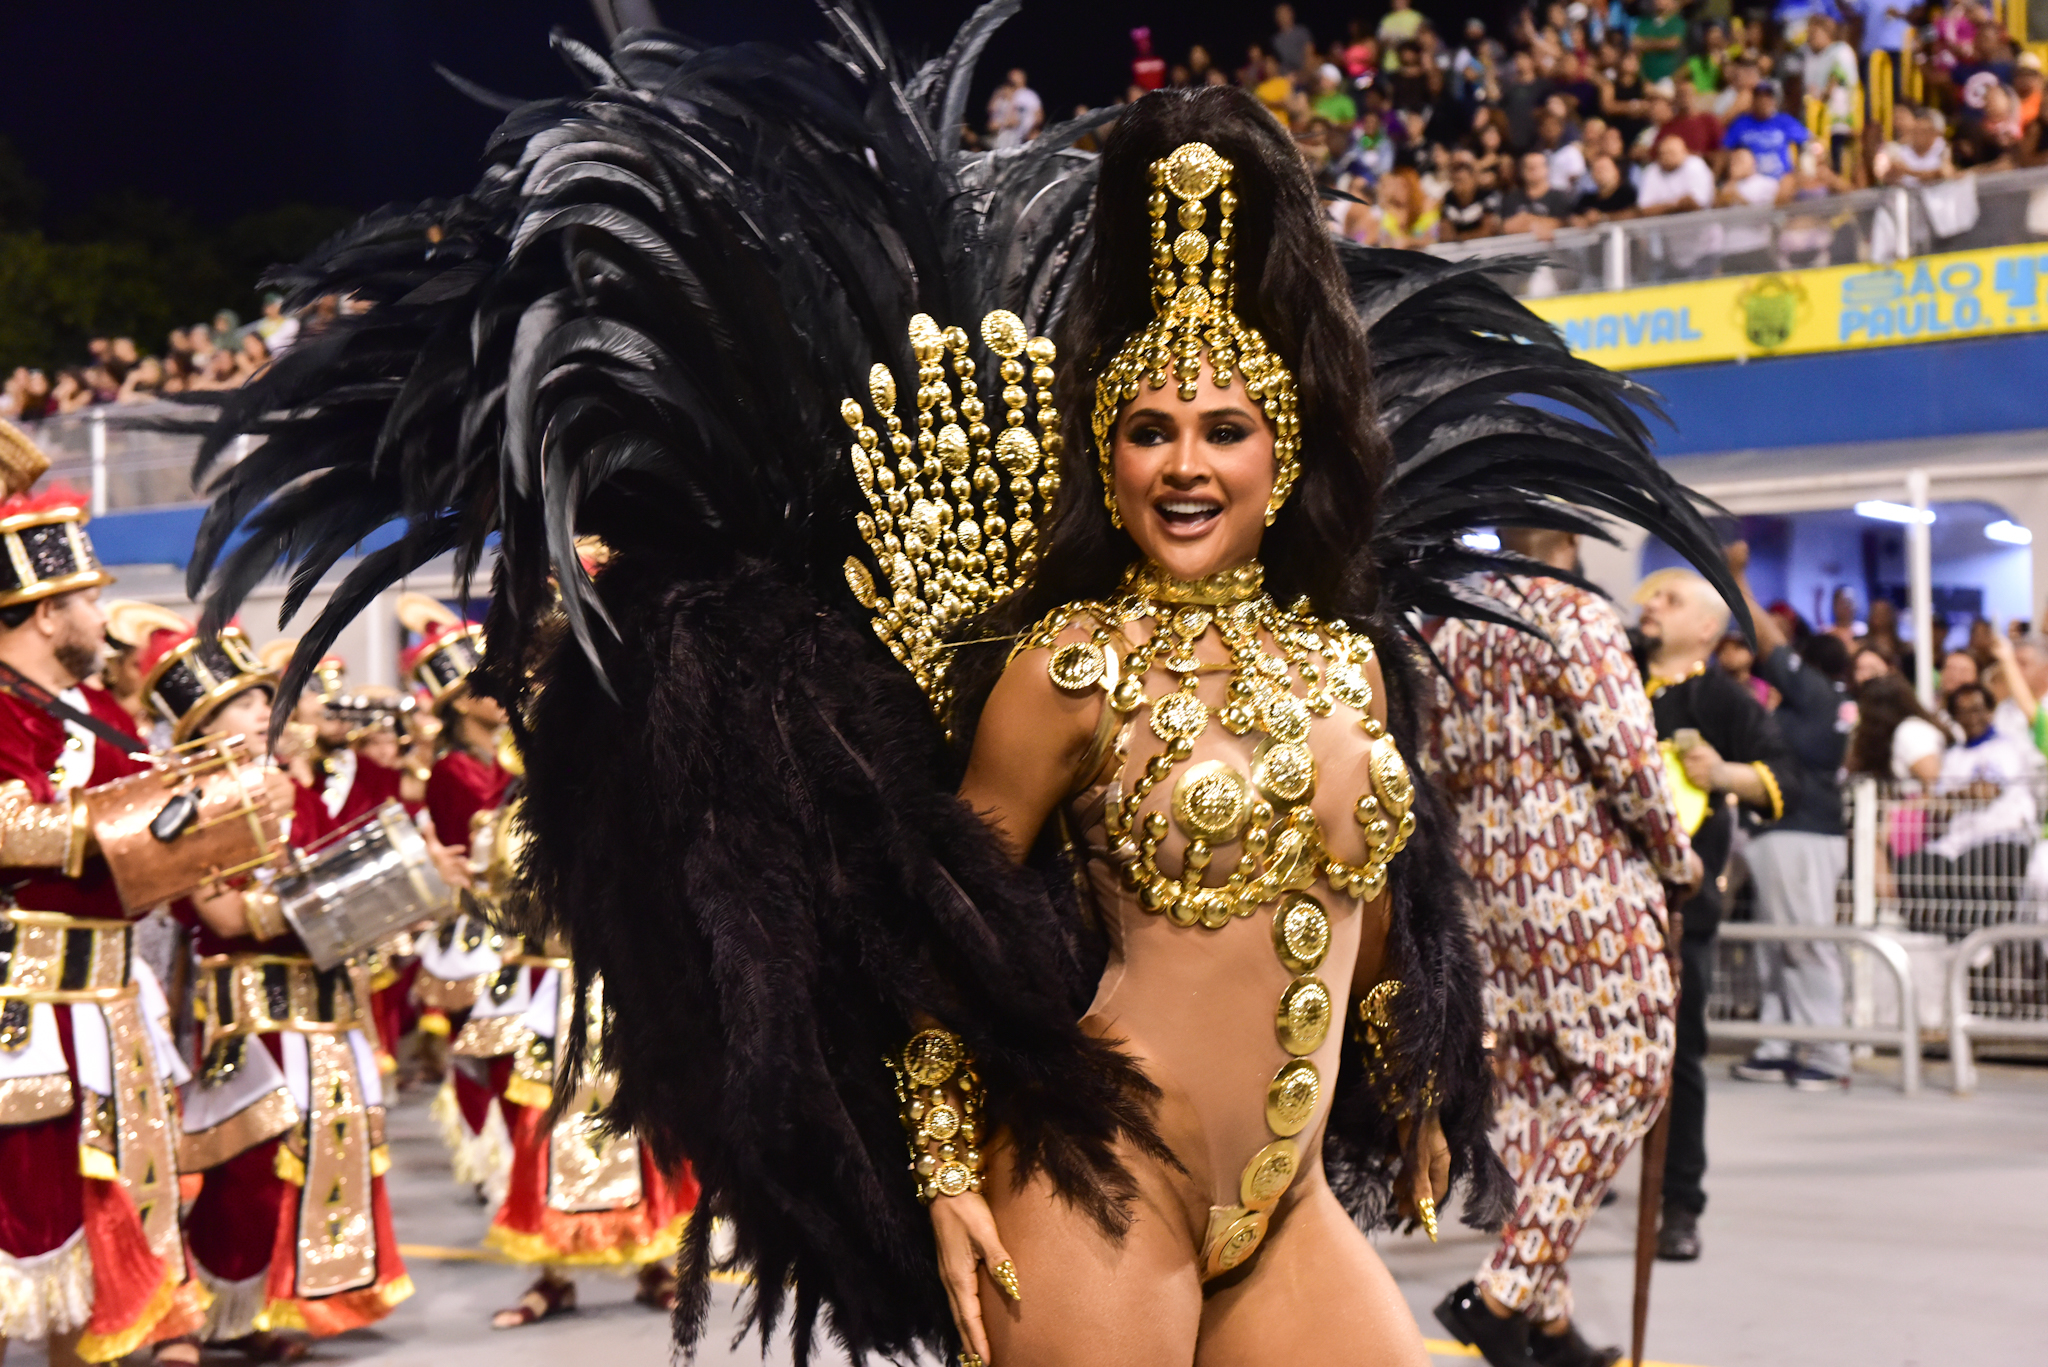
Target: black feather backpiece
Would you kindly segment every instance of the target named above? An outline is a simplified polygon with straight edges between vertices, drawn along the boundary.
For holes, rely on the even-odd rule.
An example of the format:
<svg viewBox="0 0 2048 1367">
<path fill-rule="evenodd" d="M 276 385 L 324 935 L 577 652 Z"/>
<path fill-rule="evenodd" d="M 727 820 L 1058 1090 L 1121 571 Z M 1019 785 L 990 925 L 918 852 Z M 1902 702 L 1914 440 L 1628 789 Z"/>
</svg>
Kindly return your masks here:
<svg viewBox="0 0 2048 1367">
<path fill-rule="evenodd" d="M 1113 1230 L 1126 1218 L 1119 1142 L 1156 1150 L 1147 1080 L 1075 1023 L 1094 986 L 1082 931 L 955 797 L 943 739 L 922 694 L 876 639 L 841 577 L 863 501 L 845 457 L 841 399 L 864 392 L 871 363 L 914 374 L 905 326 L 914 312 L 968 325 L 999 305 L 1045 333 L 1069 297 L 1095 182 L 1095 159 L 1069 149 L 1080 123 L 1012 152 L 954 151 L 974 57 L 1015 0 L 980 10 L 943 56 L 909 72 L 863 15 L 829 6 L 835 40 L 807 50 L 698 46 L 667 32 L 627 31 L 607 55 L 557 39 L 586 89 L 510 110 L 468 195 L 376 213 L 278 277 L 298 305 L 333 294 L 350 304 L 244 389 L 217 394 L 196 474 L 211 499 L 189 574 L 217 624 L 268 574 L 290 574 L 289 616 L 329 570 L 376 536 L 308 631 L 282 685 L 292 695 L 342 627 L 378 593 L 450 552 L 462 577 L 491 574 L 487 656 L 477 685 L 509 703 L 526 757 L 533 901 L 605 986 L 615 1120 L 697 1166 L 705 1214 L 730 1220 L 761 1333 L 789 1324 L 802 1362 L 822 1327 L 857 1355 L 942 1348 L 954 1337 L 882 1060 L 927 1015 L 965 1034 L 989 1083 L 990 1118 L 1080 1206 Z M 1456 546 L 1457 532 L 1493 521 L 1592 527 L 1558 499 L 1644 525 L 1699 559 L 1708 536 L 1691 501 L 1650 460 L 1628 383 L 1581 363 L 1483 274 L 1409 253 L 1348 254 L 1398 466 L 1369 542 L 1386 588 L 1380 639 L 1404 750 L 1422 719 L 1396 635 L 1406 612 L 1472 611 L 1456 580 L 1493 562 Z M 1470 1210 L 1483 1220 L 1500 1204 L 1476 978 L 1448 854 L 1425 833 L 1453 829 L 1425 798 L 1424 832 L 1394 869 L 1402 1036 L 1415 1047 L 1416 1091 L 1433 1065 Z M 1339 1191 L 1360 1216 L 1383 1215 L 1392 1126 L 1362 1087 L 1340 1087 L 1325 1150 Z M 685 1242 L 677 1334 L 693 1344 L 708 1306 L 709 1218 Z M 600 536 L 612 555 L 593 577 L 575 547 Z M 244 432 L 261 440 L 237 463 L 221 459 Z"/>
</svg>

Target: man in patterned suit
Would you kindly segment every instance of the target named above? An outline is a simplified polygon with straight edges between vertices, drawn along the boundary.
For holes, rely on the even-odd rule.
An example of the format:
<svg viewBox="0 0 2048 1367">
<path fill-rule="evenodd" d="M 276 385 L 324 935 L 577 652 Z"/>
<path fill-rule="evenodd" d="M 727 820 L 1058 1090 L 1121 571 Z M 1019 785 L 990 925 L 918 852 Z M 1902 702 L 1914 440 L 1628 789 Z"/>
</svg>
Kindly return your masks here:
<svg viewBox="0 0 2048 1367">
<path fill-rule="evenodd" d="M 1607 600 L 1558 579 L 1488 575 L 1475 587 L 1547 632 L 1549 639 L 1479 621 L 1445 621 L 1431 635 L 1449 678 L 1438 682 L 1440 712 L 1428 759 L 1458 811 L 1464 865 L 1476 883 L 1475 917 L 1503 1095 L 1497 1141 L 1519 1187 L 1516 1209 L 1484 1267 L 1437 1308 L 1437 1318 L 1496 1367 L 1612 1364 L 1620 1349 L 1592 1349 L 1574 1327 L 1565 1262 L 1631 1147 L 1647 1132 L 1661 1107 L 1675 1044 L 1675 993 L 1666 953 L 1665 885 L 1696 886 L 1701 868 L 1675 815 L 1651 711 L 1621 617 Z M 1554 531 L 1504 529 L 1505 547 L 1560 570 L 1577 570 L 1577 537 Z"/>
</svg>

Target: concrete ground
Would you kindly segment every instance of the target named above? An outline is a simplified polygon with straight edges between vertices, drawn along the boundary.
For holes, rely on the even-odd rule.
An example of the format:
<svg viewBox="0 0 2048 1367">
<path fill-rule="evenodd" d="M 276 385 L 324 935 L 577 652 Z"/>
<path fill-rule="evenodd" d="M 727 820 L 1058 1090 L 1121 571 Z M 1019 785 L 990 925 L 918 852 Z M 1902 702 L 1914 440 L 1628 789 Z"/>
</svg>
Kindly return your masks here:
<svg viewBox="0 0 2048 1367">
<path fill-rule="evenodd" d="M 1710 1208 L 1702 1226 L 1706 1255 L 1693 1265 L 1657 1264 L 1648 1358 L 1687 1367 L 2016 1367 L 2048 1361 L 2040 1326 L 2048 1272 L 2048 1141 L 2048 1067 L 1985 1067 L 1978 1095 L 1962 1100 L 1935 1089 L 1908 1100 L 1895 1090 L 1896 1067 L 1880 1060 L 1862 1069 L 1848 1095 L 1801 1095 L 1780 1087 L 1734 1082 L 1720 1065 L 1709 1105 Z M 670 1361 L 666 1321 L 633 1303 L 628 1278 L 594 1274 L 581 1277 L 582 1310 L 511 1334 L 488 1330 L 490 1311 L 514 1302 L 529 1275 L 476 1254 L 488 1213 L 454 1188 L 422 1095 L 408 1095 L 394 1113 L 392 1190 L 397 1223 L 418 1292 L 379 1327 L 320 1344 L 313 1360 L 397 1367 L 489 1367 L 564 1362 L 657 1367 Z M 1573 1267 L 1580 1323 L 1595 1342 L 1625 1342 L 1630 1310 L 1634 1161 L 1622 1200 L 1599 1214 L 1582 1240 Z M 1446 1340 L 1428 1308 L 1479 1264 L 1491 1242 L 1447 1223 L 1442 1244 L 1386 1237 L 1379 1244 L 1418 1317 L 1438 1364 L 1469 1363 L 1473 1354 Z M 763 1361 L 754 1342 L 727 1347 L 738 1316 L 727 1298 L 698 1361 L 711 1367 Z M 42 1355 L 21 1344 L 10 1362 L 42 1365 Z M 1946 1084 L 1946 1068 L 1930 1064 L 1930 1083 Z M 766 1360 L 789 1361 L 779 1343 Z"/>
</svg>

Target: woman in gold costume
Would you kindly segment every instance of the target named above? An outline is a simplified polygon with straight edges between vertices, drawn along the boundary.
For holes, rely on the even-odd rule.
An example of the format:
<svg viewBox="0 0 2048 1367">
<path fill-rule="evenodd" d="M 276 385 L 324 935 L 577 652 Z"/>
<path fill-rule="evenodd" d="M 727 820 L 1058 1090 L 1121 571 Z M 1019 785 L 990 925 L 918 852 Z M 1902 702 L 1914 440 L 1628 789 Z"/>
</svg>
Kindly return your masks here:
<svg viewBox="0 0 2048 1367">
<path fill-rule="evenodd" d="M 1552 332 L 1473 267 L 1333 245 L 1287 135 L 1238 91 L 1160 92 L 1122 111 L 1099 159 L 1071 149 L 1082 123 L 1002 154 L 952 152 L 978 48 L 1012 6 L 992 4 L 940 58 L 911 72 L 857 16 L 832 9 L 839 40 L 806 52 L 699 48 L 667 33 L 624 34 L 609 57 L 571 46 L 588 92 L 511 115 L 472 194 L 372 217 L 286 279 L 306 295 L 344 289 L 371 306 L 220 403 L 199 473 L 243 429 L 266 439 L 219 478 L 192 572 L 223 612 L 281 561 L 308 583 L 375 527 L 402 518 L 404 534 L 361 564 L 301 645 L 301 672 L 370 595 L 449 549 L 465 572 L 497 556 L 480 690 L 506 703 L 527 765 L 524 871 L 539 919 L 605 987 L 602 1055 L 617 1079 L 609 1114 L 666 1161 L 688 1158 L 752 1285 L 746 1311 L 764 1335 L 787 1323 L 802 1362 L 823 1328 L 857 1355 L 945 1350 L 972 1364 L 1422 1363 L 1422 1339 L 1361 1227 L 1427 1228 L 1454 1183 L 1469 1223 L 1502 1214 L 1476 972 L 1440 804 L 1410 776 L 1419 689 L 1403 614 L 1470 610 L 1457 577 L 1491 563 L 1458 533 L 1502 520 L 1600 533 L 1597 508 L 1710 555 L 1705 523 L 1649 456 L 1628 382 L 1573 359 Z M 681 1250 L 677 1337 L 703 1332 L 714 1255 L 700 1219 Z M 578 536 L 606 544 L 601 570 L 578 564 Z M 556 1075 L 574 1086 L 581 1031 Z"/>
</svg>

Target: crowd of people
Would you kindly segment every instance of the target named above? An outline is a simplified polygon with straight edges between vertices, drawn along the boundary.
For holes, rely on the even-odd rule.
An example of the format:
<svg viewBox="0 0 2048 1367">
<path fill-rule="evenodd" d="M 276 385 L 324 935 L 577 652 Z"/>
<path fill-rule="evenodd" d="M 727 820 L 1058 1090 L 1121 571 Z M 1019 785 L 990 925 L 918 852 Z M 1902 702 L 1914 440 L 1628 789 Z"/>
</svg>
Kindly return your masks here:
<svg viewBox="0 0 2048 1367">
<path fill-rule="evenodd" d="M 1724 207 L 1785 205 L 1871 185 L 1930 185 L 1972 169 L 2034 164 L 2048 158 L 2041 137 L 2042 66 L 1978 0 L 1900 8 L 1882 0 L 1780 0 L 1769 13 L 1731 14 L 1729 5 L 1675 0 L 1546 0 L 1523 9 L 1498 33 L 1475 17 L 1454 37 L 1440 33 L 1410 0 L 1394 0 L 1378 21 L 1352 20 L 1342 38 L 1320 39 L 1285 4 L 1275 7 L 1275 32 L 1232 71 L 1199 44 L 1175 63 L 1155 52 L 1149 29 L 1136 29 L 1127 101 L 1158 87 L 1234 83 L 1252 91 L 1286 126 L 1328 190 L 1332 232 L 1367 244 L 1407 247 L 1526 232 L 1547 240 L 1558 228 Z M 1020 70 L 992 98 L 988 133 L 999 145 L 1033 135 L 1009 110 L 1012 105 L 1043 115 Z M 1892 97 L 1888 114 L 1870 115 L 1873 56 Z"/>
<path fill-rule="evenodd" d="M 51 371 L 28 366 L 16 366 L 0 389 L 0 419 L 29 422 L 76 413 L 97 405 L 147 403 L 183 393 L 232 389 L 242 386 L 303 337 L 313 335 L 350 307 L 349 301 L 326 295 L 298 314 L 286 310 L 282 294 L 266 293 L 259 316 L 245 324 L 233 309 L 221 309 L 212 320 L 170 330 L 161 354 L 144 351 L 131 335 L 91 337 L 84 363 Z"/>
</svg>

